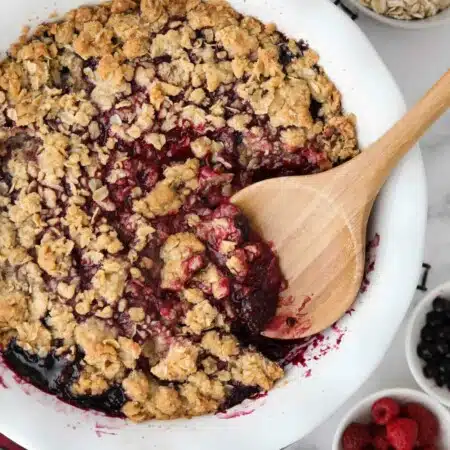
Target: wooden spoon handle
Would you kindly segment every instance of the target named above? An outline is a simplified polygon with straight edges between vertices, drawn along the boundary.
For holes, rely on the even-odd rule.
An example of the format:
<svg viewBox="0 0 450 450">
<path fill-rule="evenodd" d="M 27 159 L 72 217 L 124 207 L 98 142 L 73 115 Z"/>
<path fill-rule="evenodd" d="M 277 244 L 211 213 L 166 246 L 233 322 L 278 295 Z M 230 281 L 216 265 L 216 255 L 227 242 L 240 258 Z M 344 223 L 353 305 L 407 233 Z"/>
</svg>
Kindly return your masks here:
<svg viewBox="0 0 450 450">
<path fill-rule="evenodd" d="M 450 69 L 402 119 L 401 119 L 384 135 L 377 141 L 365 152 L 363 152 L 361 160 L 357 163 L 362 163 L 363 167 L 358 169 L 371 172 L 373 176 L 373 182 L 381 187 L 391 171 L 396 166 L 399 161 L 413 146 L 427 130 L 450 106 Z M 358 157 L 355 162 L 360 158 Z"/>
</svg>

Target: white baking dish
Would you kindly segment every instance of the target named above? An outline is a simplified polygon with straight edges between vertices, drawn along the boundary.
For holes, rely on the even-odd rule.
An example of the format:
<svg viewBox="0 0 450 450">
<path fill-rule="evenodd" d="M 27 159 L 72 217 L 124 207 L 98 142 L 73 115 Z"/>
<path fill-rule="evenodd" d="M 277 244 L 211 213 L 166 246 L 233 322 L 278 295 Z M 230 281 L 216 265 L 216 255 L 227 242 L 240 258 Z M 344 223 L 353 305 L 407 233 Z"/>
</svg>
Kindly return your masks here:
<svg viewBox="0 0 450 450">
<path fill-rule="evenodd" d="M 423 166 L 419 150 L 415 149 L 404 159 L 383 190 L 376 205 L 369 236 L 377 233 L 381 236 L 376 258 L 376 267 L 366 292 L 360 297 L 353 313 L 344 317 L 336 329 L 328 331 L 323 341 L 306 356 L 307 366 L 290 367 L 285 379 L 266 397 L 237 406 L 231 419 L 219 415 L 168 422 L 151 422 L 138 425 L 75 409 L 27 385 L 17 383 L 7 368 L 0 369 L 6 388 L 0 387 L 0 431 L 30 450 L 129 449 L 213 449 L 217 450 L 240 449 L 276 450 L 304 436 L 336 410 L 364 381 L 380 362 L 407 310 L 414 291 L 421 263 L 426 215 L 426 198 Z M 404 102 L 391 76 L 359 28 L 328 0 L 233 0 L 232 4 L 241 11 L 255 15 L 265 21 L 273 21 L 289 35 L 305 39 L 321 54 L 321 63 L 343 93 L 345 108 L 357 114 L 360 142 L 363 147 L 371 143 L 404 112 Z M 0 48 L 5 49 L 30 19 L 47 17 L 56 8 L 54 0 L 16 0 L 0 2 Z M 57 5 L 60 12 L 80 5 L 83 0 L 59 0 Z"/>
</svg>

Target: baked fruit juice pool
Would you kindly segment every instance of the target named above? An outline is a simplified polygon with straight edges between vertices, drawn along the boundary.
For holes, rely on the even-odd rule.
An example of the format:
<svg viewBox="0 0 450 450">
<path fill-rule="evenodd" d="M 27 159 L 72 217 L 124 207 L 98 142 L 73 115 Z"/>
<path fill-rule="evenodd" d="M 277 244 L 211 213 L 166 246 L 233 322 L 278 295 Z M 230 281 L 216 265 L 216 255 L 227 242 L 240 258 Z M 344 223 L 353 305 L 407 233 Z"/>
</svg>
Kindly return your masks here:
<svg viewBox="0 0 450 450">
<path fill-rule="evenodd" d="M 233 193 L 254 182 L 275 176 L 307 174 L 329 169 L 358 154 L 354 117 L 343 113 L 339 92 L 319 65 L 318 55 L 304 42 L 291 40 L 271 26 L 237 13 L 228 4 L 195 0 L 153 1 L 116 0 L 109 4 L 81 7 L 54 23 L 46 23 L 11 47 L 8 57 L 0 64 L 0 343 L 4 360 L 17 373 L 40 388 L 81 407 L 92 408 L 139 421 L 201 415 L 225 409 L 260 391 L 268 391 L 282 376 L 287 354 L 298 342 L 274 342 L 259 336 L 273 317 L 285 283 L 275 253 L 250 227 L 244 215 L 228 202 Z"/>
</svg>

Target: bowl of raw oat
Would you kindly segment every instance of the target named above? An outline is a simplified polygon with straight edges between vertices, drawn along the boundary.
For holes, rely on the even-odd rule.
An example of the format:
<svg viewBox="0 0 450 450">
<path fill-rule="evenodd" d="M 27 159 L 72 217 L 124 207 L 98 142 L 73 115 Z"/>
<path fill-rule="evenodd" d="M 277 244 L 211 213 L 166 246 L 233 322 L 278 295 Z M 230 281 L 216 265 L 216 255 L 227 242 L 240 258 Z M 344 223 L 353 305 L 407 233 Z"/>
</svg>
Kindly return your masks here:
<svg viewBox="0 0 450 450">
<path fill-rule="evenodd" d="M 450 0 L 348 0 L 348 2 L 355 6 L 360 11 L 378 21 L 396 27 L 411 29 L 417 29 L 448 25 L 450 24 Z"/>
</svg>

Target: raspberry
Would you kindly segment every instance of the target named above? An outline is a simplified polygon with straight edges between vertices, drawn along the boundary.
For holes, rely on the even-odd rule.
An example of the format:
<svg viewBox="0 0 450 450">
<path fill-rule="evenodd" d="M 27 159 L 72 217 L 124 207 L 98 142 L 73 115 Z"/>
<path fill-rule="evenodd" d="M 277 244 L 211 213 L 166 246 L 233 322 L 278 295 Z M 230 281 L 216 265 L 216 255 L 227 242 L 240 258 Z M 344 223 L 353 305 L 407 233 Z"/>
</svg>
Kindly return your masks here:
<svg viewBox="0 0 450 450">
<path fill-rule="evenodd" d="M 367 425 L 356 423 L 351 423 L 346 429 L 343 434 L 342 439 L 342 444 L 343 450 L 362 450 L 371 443 L 371 437 L 369 429 Z"/>
<path fill-rule="evenodd" d="M 414 420 L 407 418 L 397 418 L 387 424 L 386 429 L 388 442 L 397 450 L 413 450 L 415 444 L 417 440 L 418 428 L 417 424 Z"/>
<path fill-rule="evenodd" d="M 437 419 L 431 412 L 421 405 L 416 403 L 410 403 L 405 405 L 404 409 L 405 413 L 405 416 L 416 421 L 418 428 L 418 435 L 417 440 L 419 445 L 424 446 L 431 446 L 435 443 L 439 433 L 439 424 Z"/>
<path fill-rule="evenodd" d="M 378 436 L 380 436 L 386 440 L 386 427 L 383 425 L 379 425 L 372 423 L 369 425 L 370 427 L 371 436 L 374 438 Z"/>
<path fill-rule="evenodd" d="M 376 401 L 372 406 L 371 412 L 373 421 L 377 424 L 381 425 L 385 425 L 389 422 L 399 416 L 400 411 L 400 407 L 398 403 L 394 400 L 388 397 L 384 397 Z"/>
<path fill-rule="evenodd" d="M 389 450 L 390 446 L 389 447 L 389 442 L 383 437 L 380 435 L 377 436 L 376 435 L 372 442 L 372 446 L 377 450 Z"/>
</svg>

